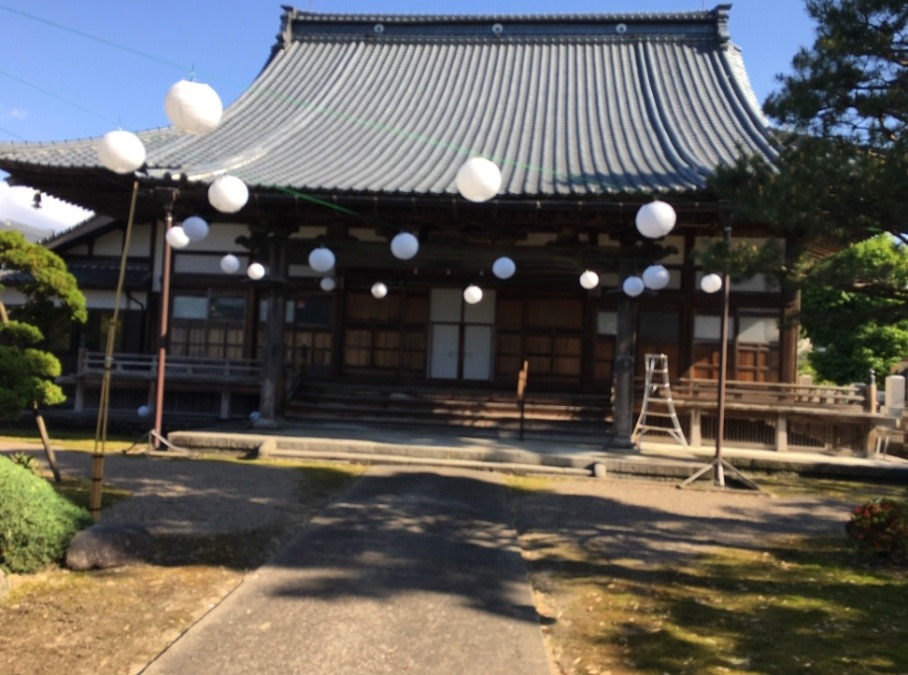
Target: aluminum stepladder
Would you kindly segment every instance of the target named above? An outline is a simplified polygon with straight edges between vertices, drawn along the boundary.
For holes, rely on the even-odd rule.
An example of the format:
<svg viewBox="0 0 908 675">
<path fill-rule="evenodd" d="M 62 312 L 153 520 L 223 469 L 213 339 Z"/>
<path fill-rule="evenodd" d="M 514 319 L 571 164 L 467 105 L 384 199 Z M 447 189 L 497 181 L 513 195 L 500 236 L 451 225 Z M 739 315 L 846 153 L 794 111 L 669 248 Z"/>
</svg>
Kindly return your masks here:
<svg viewBox="0 0 908 675">
<path fill-rule="evenodd" d="M 646 368 L 644 392 L 640 415 L 631 435 L 631 440 L 636 444 L 647 431 L 656 431 L 668 434 L 684 447 L 688 446 L 675 409 L 671 392 L 667 361 L 667 354 L 645 354 Z M 671 427 L 654 422 L 659 419 L 668 419 L 671 423 Z"/>
</svg>

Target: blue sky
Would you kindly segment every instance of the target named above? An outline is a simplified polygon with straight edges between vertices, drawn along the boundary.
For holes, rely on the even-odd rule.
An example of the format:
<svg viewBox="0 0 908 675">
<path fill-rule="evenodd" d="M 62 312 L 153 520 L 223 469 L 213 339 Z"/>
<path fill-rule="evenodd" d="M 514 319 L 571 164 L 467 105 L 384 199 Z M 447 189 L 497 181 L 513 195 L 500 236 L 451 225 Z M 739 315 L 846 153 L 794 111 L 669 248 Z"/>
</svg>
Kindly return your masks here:
<svg viewBox="0 0 908 675">
<path fill-rule="evenodd" d="M 171 83 L 192 76 L 213 86 L 227 105 L 239 95 L 264 65 L 280 25 L 281 1 L 247 0 L 218 1 L 206 0 L 53 0 L 37 3 L 32 0 L 0 0 L 0 140 L 46 141 L 96 136 L 118 127 L 133 131 L 168 125 L 161 102 Z M 813 43 L 813 26 L 800 0 L 741 0 L 732 5 L 730 29 L 733 41 L 742 48 L 746 66 L 758 98 L 762 101 L 775 88 L 774 75 L 789 71 L 791 60 L 799 46 Z M 391 13 L 606 13 L 687 11 L 713 8 L 718 3 L 695 0 L 565 0 L 554 2 L 500 0 L 415 2 L 404 0 L 390 2 L 307 0 L 297 8 L 322 12 Z"/>
</svg>

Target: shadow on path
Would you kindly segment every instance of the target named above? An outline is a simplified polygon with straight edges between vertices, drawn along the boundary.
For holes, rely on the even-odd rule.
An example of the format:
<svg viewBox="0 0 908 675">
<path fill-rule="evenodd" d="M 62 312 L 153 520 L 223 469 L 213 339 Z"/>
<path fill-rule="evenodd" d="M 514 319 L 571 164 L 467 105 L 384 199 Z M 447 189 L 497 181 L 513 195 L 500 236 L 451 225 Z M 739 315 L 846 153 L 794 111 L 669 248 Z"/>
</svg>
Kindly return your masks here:
<svg viewBox="0 0 908 675">
<path fill-rule="evenodd" d="M 384 673 L 550 673 L 541 633 L 500 476 L 462 471 L 427 471 L 375 468 L 309 523 L 274 559 L 251 576 L 238 590 L 149 667 L 148 673 L 205 672 Z"/>
</svg>

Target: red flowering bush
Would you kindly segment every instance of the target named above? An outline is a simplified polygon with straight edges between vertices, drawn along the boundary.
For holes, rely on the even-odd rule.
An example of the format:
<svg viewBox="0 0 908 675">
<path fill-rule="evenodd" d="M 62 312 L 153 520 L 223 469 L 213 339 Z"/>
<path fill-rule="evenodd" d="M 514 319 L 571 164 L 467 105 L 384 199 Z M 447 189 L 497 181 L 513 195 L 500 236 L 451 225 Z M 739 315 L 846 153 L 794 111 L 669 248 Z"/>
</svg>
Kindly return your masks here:
<svg viewBox="0 0 908 675">
<path fill-rule="evenodd" d="M 883 498 L 868 502 L 853 509 L 850 520 L 846 525 L 846 535 L 862 550 L 903 562 L 908 562 L 908 502 L 889 498 Z"/>
</svg>

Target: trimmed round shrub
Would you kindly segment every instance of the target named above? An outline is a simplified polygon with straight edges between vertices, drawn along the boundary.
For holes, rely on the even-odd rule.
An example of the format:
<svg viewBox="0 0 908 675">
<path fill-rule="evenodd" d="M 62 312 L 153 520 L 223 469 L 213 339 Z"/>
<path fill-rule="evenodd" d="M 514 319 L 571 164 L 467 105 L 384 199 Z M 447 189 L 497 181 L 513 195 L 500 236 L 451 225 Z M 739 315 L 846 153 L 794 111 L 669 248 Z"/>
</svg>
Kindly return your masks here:
<svg viewBox="0 0 908 675">
<path fill-rule="evenodd" d="M 49 482 L 23 467 L 0 456 L 0 568 L 13 573 L 30 573 L 62 560 L 69 542 L 76 533 L 93 522 L 88 511 L 75 505 L 57 493 Z"/>
<path fill-rule="evenodd" d="M 889 498 L 883 498 L 868 502 L 853 509 L 850 520 L 846 525 L 846 533 L 860 550 L 889 558 L 897 562 L 908 561 L 908 502 Z"/>
</svg>

